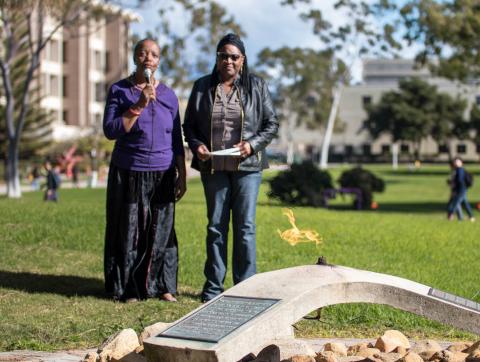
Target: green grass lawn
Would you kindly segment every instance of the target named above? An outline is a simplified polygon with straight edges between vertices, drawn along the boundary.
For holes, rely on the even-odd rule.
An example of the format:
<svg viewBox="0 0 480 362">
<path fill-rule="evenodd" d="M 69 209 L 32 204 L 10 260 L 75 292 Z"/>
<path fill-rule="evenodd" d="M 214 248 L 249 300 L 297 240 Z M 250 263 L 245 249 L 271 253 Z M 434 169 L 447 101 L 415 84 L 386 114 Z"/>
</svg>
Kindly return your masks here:
<svg viewBox="0 0 480 362">
<path fill-rule="evenodd" d="M 103 297 L 103 243 L 105 190 L 61 190 L 59 204 L 43 203 L 41 193 L 25 193 L 20 200 L 0 199 L 0 350 L 27 349 L 50 350 L 73 348 L 96 347 L 106 337 L 118 330 L 131 327 L 140 332 L 146 326 L 159 321 L 171 322 L 200 305 L 199 294 L 203 281 L 203 264 L 205 257 L 206 210 L 199 179 L 190 179 L 188 192 L 177 208 L 177 232 L 180 244 L 179 303 L 167 303 L 154 300 L 133 304 L 115 303 Z M 299 207 L 294 209 L 298 227 L 302 229 L 311 228 L 320 233 L 325 242 L 320 246 L 305 243 L 293 247 L 278 237 L 277 229 L 284 230 L 290 227 L 286 217 L 282 216 L 282 205 L 267 198 L 268 183 L 262 184 L 257 217 L 258 272 L 314 263 L 321 254 L 331 263 L 400 276 L 480 302 L 480 252 L 479 243 L 480 219 L 476 223 L 446 221 L 445 204 L 448 197 L 446 182 L 448 166 L 427 166 L 413 173 L 404 168 L 394 172 L 387 166 L 366 167 L 386 180 L 386 192 L 375 197 L 379 204 L 378 211 L 350 211 L 350 198 L 336 200 L 330 209 Z M 304 320 L 297 323 L 297 335 L 304 337 L 346 336 L 351 337 L 375 337 L 386 329 L 399 329 L 412 338 L 430 337 L 446 340 L 479 338 L 443 325 L 383 306 L 356 304 L 324 308 L 320 321 Z M 476 175 L 476 183 L 468 194 L 472 204 L 480 201 L 480 168 L 469 167 Z M 343 169 L 337 168 L 331 171 L 335 180 Z M 231 286 L 231 275 L 227 275 L 227 287 Z M 265 178 L 271 177 L 274 173 L 266 173 Z"/>
</svg>

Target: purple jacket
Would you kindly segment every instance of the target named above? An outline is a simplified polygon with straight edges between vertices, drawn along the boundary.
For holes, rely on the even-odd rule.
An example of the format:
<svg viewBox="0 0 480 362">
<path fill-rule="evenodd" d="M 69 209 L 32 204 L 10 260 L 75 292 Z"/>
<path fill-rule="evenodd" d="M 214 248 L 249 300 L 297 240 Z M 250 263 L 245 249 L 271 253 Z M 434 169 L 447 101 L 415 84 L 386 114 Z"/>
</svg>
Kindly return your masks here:
<svg viewBox="0 0 480 362">
<path fill-rule="evenodd" d="M 111 86 L 106 102 L 103 123 L 104 134 L 108 139 L 116 140 L 111 162 L 119 168 L 137 171 L 165 171 L 174 165 L 174 156 L 184 155 L 183 143 L 178 108 L 178 99 L 172 90 L 163 84 L 159 84 L 156 89 L 156 100 L 150 103 L 143 111 L 128 134 L 123 127 L 122 115 L 129 107 L 136 103 L 142 92 L 127 79 L 123 79 Z"/>
</svg>

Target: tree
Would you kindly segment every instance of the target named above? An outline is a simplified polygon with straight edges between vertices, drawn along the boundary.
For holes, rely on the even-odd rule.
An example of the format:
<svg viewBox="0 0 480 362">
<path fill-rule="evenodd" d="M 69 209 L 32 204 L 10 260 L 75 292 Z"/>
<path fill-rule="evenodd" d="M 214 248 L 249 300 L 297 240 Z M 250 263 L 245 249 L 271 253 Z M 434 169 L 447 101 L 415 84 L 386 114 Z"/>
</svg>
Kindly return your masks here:
<svg viewBox="0 0 480 362">
<path fill-rule="evenodd" d="M 377 104 L 371 104 L 366 107 L 367 115 L 364 126 L 373 138 L 377 138 L 384 133 L 389 134 L 394 142 L 403 141 L 413 142 L 415 157 L 418 158 L 421 142 L 431 135 L 439 144 L 446 141 L 453 135 L 461 135 L 465 122 L 463 115 L 467 106 L 467 102 L 459 98 L 455 99 L 447 94 L 438 92 L 437 87 L 417 78 L 399 81 L 399 90 L 384 93 Z"/>
<path fill-rule="evenodd" d="M 0 0 L 0 71 L 2 79 L 2 94 L 5 101 L 4 111 L 7 145 L 6 179 L 7 181 L 7 197 L 21 197 L 21 192 L 18 166 L 19 158 L 20 141 L 25 130 L 32 101 L 32 89 L 35 77 L 39 70 L 41 53 L 47 44 L 58 30 L 65 26 L 71 26 L 81 21 L 88 21 L 92 18 L 103 16 L 105 12 L 102 4 L 79 0 Z M 21 56 L 25 56 L 25 73 L 22 81 L 15 86 L 14 75 L 14 64 Z M 16 86 L 20 87 L 20 92 L 15 91 Z M 45 27 L 46 21 L 50 22 L 49 26 Z M 137 0 L 140 4 L 142 0 Z"/>
<path fill-rule="evenodd" d="M 300 14 L 301 18 L 312 23 L 313 31 L 325 45 L 325 49 L 331 50 L 336 58 L 349 60 L 342 63 L 346 64 L 343 76 L 339 77 L 336 83 L 331 89 L 332 93 L 330 111 L 327 126 L 323 140 L 320 167 L 324 169 L 328 167 L 328 158 L 329 146 L 339 105 L 341 95 L 344 85 L 348 84 L 352 66 L 360 57 L 368 54 L 376 56 L 399 50 L 401 46 L 392 35 L 396 24 L 383 16 L 384 12 L 391 11 L 392 7 L 386 0 L 381 0 L 382 6 L 372 5 L 365 1 L 355 0 L 338 0 L 333 4 L 333 8 L 339 15 L 336 19 L 341 19 L 336 26 L 328 21 L 320 10 L 314 7 Z M 282 0 L 283 5 L 295 6 L 300 3 L 311 4 L 311 0 Z"/>
<path fill-rule="evenodd" d="M 160 34 L 159 42 L 161 46 L 161 54 L 160 71 L 170 81 L 170 85 L 177 90 L 180 97 L 187 97 L 194 78 L 210 72 L 214 62 L 216 46 L 221 37 L 230 31 L 244 37 L 245 33 L 241 27 L 222 5 L 213 0 L 174 0 L 169 3 L 162 4 L 159 10 L 160 21 L 153 34 L 147 34 L 154 39 L 159 38 L 154 34 Z M 178 17 L 174 13 L 180 9 L 185 15 L 187 27 L 182 34 L 172 29 L 172 21 Z"/>
<path fill-rule="evenodd" d="M 435 73 L 448 78 L 465 82 L 480 77 L 480 44 L 477 37 L 480 32 L 480 3 L 476 0 L 447 0 L 443 1 L 425 0 L 408 0 L 397 10 L 395 6 L 389 4 L 391 16 L 399 16 L 403 26 L 396 28 L 396 33 L 410 44 L 422 45 L 416 57 L 417 61 L 423 64 L 428 64 Z M 388 4 L 392 1 L 383 1 Z"/>
<path fill-rule="evenodd" d="M 52 135 L 51 124 L 53 119 L 49 112 L 41 107 L 41 103 L 42 97 L 37 76 L 35 75 L 33 81 L 37 85 L 31 89 L 31 94 L 30 105 L 26 114 L 24 128 L 20 138 L 19 151 L 19 158 L 23 159 L 40 156 L 50 144 L 52 140 Z M 23 91 L 23 86 L 27 72 L 28 62 L 26 43 L 19 50 L 18 55 L 12 63 L 12 85 L 14 97 L 18 100 L 21 96 Z M 7 150 L 8 144 L 6 124 L 0 121 L 0 157 L 5 163 L 7 159 Z M 14 116 L 18 117 L 20 111 L 18 102 L 14 110 Z M 4 115 L 6 110 L 4 104 L 0 104 L 0 114 Z M 0 88 L 0 95 L 4 94 Z"/>
<path fill-rule="evenodd" d="M 272 81 L 270 85 L 274 88 L 274 99 L 282 117 L 286 120 L 288 129 L 287 135 L 288 141 L 287 163 L 291 164 L 293 160 L 293 139 L 292 135 L 294 126 L 303 124 L 310 128 L 324 127 L 328 118 L 330 105 L 332 101 L 332 88 L 345 71 L 345 66 L 342 61 L 334 64 L 333 54 L 330 50 L 318 51 L 312 49 L 292 48 L 284 47 L 276 50 L 265 48 L 259 53 L 257 65 L 258 69 L 263 70 Z"/>
</svg>

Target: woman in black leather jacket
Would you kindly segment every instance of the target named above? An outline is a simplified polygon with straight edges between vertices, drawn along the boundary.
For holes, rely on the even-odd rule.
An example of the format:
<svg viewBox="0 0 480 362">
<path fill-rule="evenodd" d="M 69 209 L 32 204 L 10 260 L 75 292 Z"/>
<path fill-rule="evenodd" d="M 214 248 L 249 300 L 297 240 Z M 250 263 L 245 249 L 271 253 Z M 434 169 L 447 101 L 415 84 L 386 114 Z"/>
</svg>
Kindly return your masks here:
<svg viewBox="0 0 480 362">
<path fill-rule="evenodd" d="M 197 80 L 194 85 L 188 103 L 183 126 L 185 137 L 193 154 L 192 167 L 200 171 L 206 199 L 208 219 L 207 240 L 207 258 L 204 271 L 206 280 L 202 293 L 202 301 L 208 301 L 222 293 L 227 267 L 227 246 L 230 217 L 231 211 L 233 230 L 233 252 L 232 263 L 234 284 L 239 283 L 256 273 L 256 204 L 261 178 L 261 171 L 269 166 L 264 150 L 278 132 L 278 122 L 267 85 L 260 77 L 249 73 L 244 45 L 241 39 L 235 34 L 228 34 L 219 41 L 217 48 L 216 63 L 212 73 Z"/>
</svg>

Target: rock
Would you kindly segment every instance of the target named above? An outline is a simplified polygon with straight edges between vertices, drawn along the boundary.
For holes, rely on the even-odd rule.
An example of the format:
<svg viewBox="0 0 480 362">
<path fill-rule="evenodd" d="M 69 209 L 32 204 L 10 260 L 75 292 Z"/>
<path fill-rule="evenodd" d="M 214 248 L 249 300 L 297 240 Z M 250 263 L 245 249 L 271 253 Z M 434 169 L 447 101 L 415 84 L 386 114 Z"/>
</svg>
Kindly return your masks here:
<svg viewBox="0 0 480 362">
<path fill-rule="evenodd" d="M 416 343 L 415 342 L 415 346 L 412 349 L 412 351 L 417 353 L 418 354 L 425 351 L 432 351 L 436 352 L 442 350 L 442 348 L 436 341 L 432 340 L 424 340 Z"/>
<path fill-rule="evenodd" d="M 453 352 L 451 352 L 447 350 L 443 350 L 435 352 L 429 360 L 429 361 L 438 362 L 453 362 L 453 358 L 454 356 Z"/>
<path fill-rule="evenodd" d="M 315 362 L 315 358 L 309 355 L 295 355 L 285 360 L 281 360 L 283 361 L 290 362 Z"/>
<path fill-rule="evenodd" d="M 376 357 L 373 357 L 378 354 L 373 354 L 375 355 L 372 355 L 361 360 L 360 362 L 382 362 L 382 360 Z"/>
<path fill-rule="evenodd" d="M 472 343 L 466 342 L 458 342 L 449 346 L 447 349 L 448 350 L 455 353 L 456 352 L 462 352 L 466 353 L 466 351 L 471 345 L 472 347 Z"/>
<path fill-rule="evenodd" d="M 454 356 L 453 357 L 453 361 L 458 362 L 464 362 L 468 356 L 468 354 L 467 353 L 459 352 L 452 352 Z"/>
<path fill-rule="evenodd" d="M 113 362 L 145 362 L 147 361 L 145 357 L 142 355 L 138 354 L 134 352 L 132 352 L 124 356 L 119 359 L 113 358 L 109 361 Z"/>
<path fill-rule="evenodd" d="M 467 362 L 480 362 L 480 349 L 478 348 L 474 350 L 467 356 L 466 361 Z"/>
<path fill-rule="evenodd" d="M 423 350 L 425 351 L 417 352 L 420 357 L 425 361 L 429 361 L 436 352 L 439 352 L 435 350 Z"/>
<path fill-rule="evenodd" d="M 257 354 L 256 362 L 260 357 L 264 361 L 279 361 L 288 360 L 290 357 L 302 355 L 307 355 L 315 358 L 316 354 L 315 350 L 305 341 L 296 339 L 291 337 L 281 338 L 275 340 L 273 344 L 265 348 Z"/>
<path fill-rule="evenodd" d="M 474 343 L 466 350 L 463 352 L 470 354 L 474 351 L 476 350 L 480 350 L 480 341 L 478 341 Z"/>
<path fill-rule="evenodd" d="M 338 362 L 358 362 L 364 360 L 364 357 L 358 356 L 348 356 L 346 357 L 338 357 Z"/>
<path fill-rule="evenodd" d="M 360 350 L 356 355 L 360 357 L 367 358 L 375 354 L 381 353 L 379 349 L 377 348 L 365 348 L 367 349 Z"/>
<path fill-rule="evenodd" d="M 352 356 L 357 355 L 359 351 L 369 348 L 368 343 L 359 343 L 348 347 L 347 352 L 347 356 Z"/>
<path fill-rule="evenodd" d="M 136 348 L 134 352 L 138 354 L 144 355 L 144 347 L 145 346 L 141 345 L 140 346 Z"/>
<path fill-rule="evenodd" d="M 278 346 L 276 345 L 269 345 L 260 351 L 256 357 L 253 361 L 256 362 L 265 362 L 280 361 L 280 350 Z"/>
<path fill-rule="evenodd" d="M 406 355 L 408 351 L 407 350 L 406 348 L 402 346 L 399 346 L 393 350 L 393 352 L 401 355 L 402 356 Z"/>
<path fill-rule="evenodd" d="M 136 348 L 140 346 L 139 341 L 137 335 L 133 329 L 125 329 L 109 337 L 99 348 L 97 352 L 98 354 L 98 362 L 107 362 L 114 359 L 119 360 L 127 355 L 132 352 L 134 352 Z"/>
<path fill-rule="evenodd" d="M 83 362 L 96 362 L 97 360 L 98 355 L 97 352 L 88 352 L 85 356 L 83 360 Z"/>
<path fill-rule="evenodd" d="M 412 351 L 410 351 L 397 361 L 399 362 L 423 362 L 423 359 L 416 353 Z"/>
<path fill-rule="evenodd" d="M 380 352 L 373 355 L 372 357 L 378 360 L 385 362 L 394 362 L 401 358 L 403 356 L 399 354 L 391 352 L 392 353 L 384 353 Z"/>
<path fill-rule="evenodd" d="M 347 347 L 342 343 L 337 343 L 334 342 L 330 343 L 326 343 L 324 346 L 324 350 L 325 352 L 329 351 L 333 352 L 336 356 L 347 356 Z"/>
<path fill-rule="evenodd" d="M 315 357 L 316 353 L 312 347 L 306 342 L 301 340 L 297 340 L 293 338 L 287 338 L 283 339 L 280 339 L 275 342 L 279 349 L 280 353 L 280 360 L 288 359 L 288 358 L 301 355 Z"/>
<path fill-rule="evenodd" d="M 164 330 L 169 327 L 172 323 L 169 323 L 159 322 L 152 325 L 145 327 L 145 328 L 141 333 L 139 337 L 139 341 L 143 346 L 143 341 L 150 337 L 157 335 Z"/>
<path fill-rule="evenodd" d="M 334 352 L 330 351 L 323 351 L 316 354 L 315 361 L 318 362 L 338 362 L 337 358 Z"/>
<path fill-rule="evenodd" d="M 388 330 L 379 338 L 378 338 L 375 344 L 375 348 L 378 348 L 381 352 L 385 352 L 387 353 L 392 352 L 396 348 L 400 346 L 407 349 L 411 347 L 409 342 L 407 338 L 400 332 L 396 330 Z"/>
</svg>

